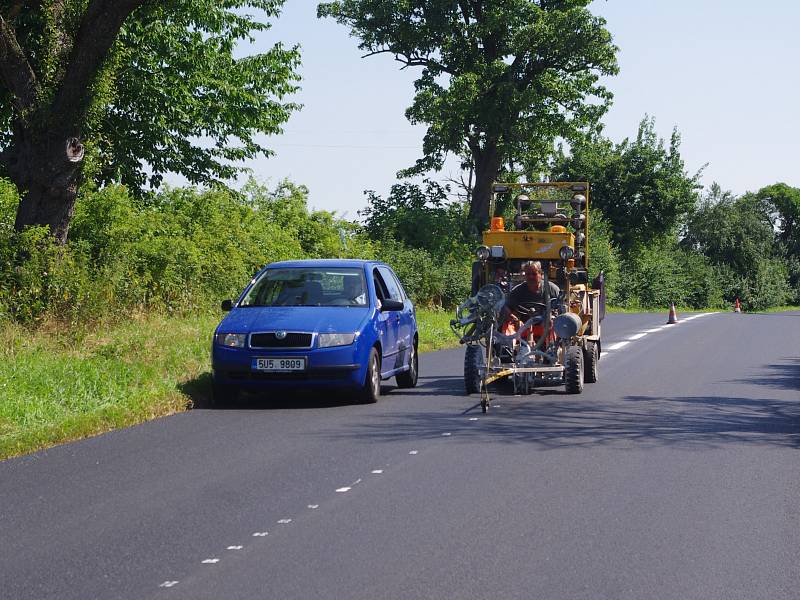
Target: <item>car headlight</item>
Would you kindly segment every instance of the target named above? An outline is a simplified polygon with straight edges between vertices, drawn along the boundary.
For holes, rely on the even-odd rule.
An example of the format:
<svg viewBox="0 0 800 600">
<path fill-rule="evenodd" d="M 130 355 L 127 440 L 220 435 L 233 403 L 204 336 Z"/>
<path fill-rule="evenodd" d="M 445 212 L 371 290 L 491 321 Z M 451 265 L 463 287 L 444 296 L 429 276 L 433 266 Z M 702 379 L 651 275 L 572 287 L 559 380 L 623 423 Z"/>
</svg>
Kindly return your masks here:
<svg viewBox="0 0 800 600">
<path fill-rule="evenodd" d="M 218 333 L 216 336 L 216 341 L 218 345 L 233 348 L 244 348 L 246 344 L 247 334 L 231 333 Z"/>
<path fill-rule="evenodd" d="M 568 246 L 562 246 L 559 251 L 559 255 L 562 260 L 566 260 L 570 259 L 574 257 L 574 251 L 572 247 Z"/>
<path fill-rule="evenodd" d="M 329 347 L 350 345 L 354 342 L 357 335 L 356 333 L 320 333 L 318 337 L 318 345 L 320 348 Z"/>
<path fill-rule="evenodd" d="M 479 246 L 476 251 L 476 256 L 479 260 L 484 261 L 488 260 L 490 256 L 490 249 L 486 246 Z"/>
</svg>

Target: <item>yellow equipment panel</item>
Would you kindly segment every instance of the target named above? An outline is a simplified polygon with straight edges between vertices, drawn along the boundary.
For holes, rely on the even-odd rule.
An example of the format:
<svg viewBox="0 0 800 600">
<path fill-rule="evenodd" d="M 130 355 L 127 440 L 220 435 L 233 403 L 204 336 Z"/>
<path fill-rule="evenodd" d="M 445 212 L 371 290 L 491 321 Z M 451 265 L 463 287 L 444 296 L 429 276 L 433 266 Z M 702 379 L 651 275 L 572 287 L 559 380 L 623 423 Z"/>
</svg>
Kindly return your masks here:
<svg viewBox="0 0 800 600">
<path fill-rule="evenodd" d="M 574 248 L 575 242 L 574 234 L 567 232 L 563 233 L 557 232 L 533 231 L 484 231 L 483 236 L 483 243 L 487 246 L 501 246 L 505 248 L 506 257 L 510 259 L 560 259 L 559 252 L 564 245 Z"/>
</svg>

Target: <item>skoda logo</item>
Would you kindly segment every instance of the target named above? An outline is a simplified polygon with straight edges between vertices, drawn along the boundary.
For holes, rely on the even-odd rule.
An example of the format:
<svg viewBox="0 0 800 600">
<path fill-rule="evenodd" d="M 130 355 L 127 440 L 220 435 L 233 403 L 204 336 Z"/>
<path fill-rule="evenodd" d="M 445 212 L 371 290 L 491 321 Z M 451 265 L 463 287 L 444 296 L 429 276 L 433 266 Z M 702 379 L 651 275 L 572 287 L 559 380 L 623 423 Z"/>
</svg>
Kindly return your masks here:
<svg viewBox="0 0 800 600">
<path fill-rule="evenodd" d="M 277 339 L 282 340 L 286 338 L 287 334 L 287 332 L 282 330 L 276 332 L 275 335 Z"/>
</svg>

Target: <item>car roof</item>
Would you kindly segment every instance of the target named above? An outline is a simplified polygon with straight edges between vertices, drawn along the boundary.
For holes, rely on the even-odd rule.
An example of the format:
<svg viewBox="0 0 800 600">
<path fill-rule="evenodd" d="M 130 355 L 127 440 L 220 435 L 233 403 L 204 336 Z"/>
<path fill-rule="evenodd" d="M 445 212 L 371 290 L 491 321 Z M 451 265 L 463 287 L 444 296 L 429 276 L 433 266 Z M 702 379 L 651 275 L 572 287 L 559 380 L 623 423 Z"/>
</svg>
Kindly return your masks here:
<svg viewBox="0 0 800 600">
<path fill-rule="evenodd" d="M 367 265 L 384 265 L 385 263 L 377 261 L 358 259 L 305 259 L 303 260 L 293 260 L 281 261 L 269 264 L 265 267 L 266 269 L 279 268 L 317 267 L 332 268 L 362 268 Z"/>
</svg>

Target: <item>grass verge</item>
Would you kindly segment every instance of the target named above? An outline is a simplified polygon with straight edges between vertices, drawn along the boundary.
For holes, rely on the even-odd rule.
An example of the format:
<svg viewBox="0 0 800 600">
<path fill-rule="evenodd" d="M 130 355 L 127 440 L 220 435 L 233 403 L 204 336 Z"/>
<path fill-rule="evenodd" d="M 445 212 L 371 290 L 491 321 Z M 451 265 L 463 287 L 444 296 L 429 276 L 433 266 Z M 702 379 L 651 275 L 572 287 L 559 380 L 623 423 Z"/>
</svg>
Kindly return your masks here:
<svg viewBox="0 0 800 600">
<path fill-rule="evenodd" d="M 210 395 L 210 336 L 219 319 L 218 315 L 165 316 L 138 315 L 123 323 L 94 325 L 90 328 L 66 330 L 54 323 L 32 330 L 9 324 L 0 326 L 0 459 L 23 454 L 59 443 L 90 436 L 187 409 Z M 449 328 L 450 312 L 419 310 L 420 351 L 424 352 L 457 345 L 457 340 Z"/>
</svg>

